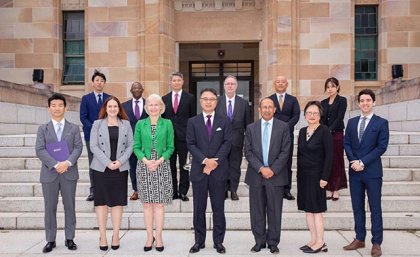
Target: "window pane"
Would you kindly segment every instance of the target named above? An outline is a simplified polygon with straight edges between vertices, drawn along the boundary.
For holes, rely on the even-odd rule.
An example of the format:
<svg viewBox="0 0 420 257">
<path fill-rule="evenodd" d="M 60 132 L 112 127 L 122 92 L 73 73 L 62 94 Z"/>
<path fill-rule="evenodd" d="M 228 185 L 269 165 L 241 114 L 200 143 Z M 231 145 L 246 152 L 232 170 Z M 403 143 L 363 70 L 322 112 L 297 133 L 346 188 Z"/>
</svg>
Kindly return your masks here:
<svg viewBox="0 0 420 257">
<path fill-rule="evenodd" d="M 84 83 L 85 78 L 84 73 L 85 73 L 84 46 L 84 12 L 64 12 L 63 15 L 64 22 L 63 31 L 63 41 L 64 49 L 63 58 L 64 62 L 63 73 L 63 83 L 67 84 L 72 83 Z"/>
</svg>

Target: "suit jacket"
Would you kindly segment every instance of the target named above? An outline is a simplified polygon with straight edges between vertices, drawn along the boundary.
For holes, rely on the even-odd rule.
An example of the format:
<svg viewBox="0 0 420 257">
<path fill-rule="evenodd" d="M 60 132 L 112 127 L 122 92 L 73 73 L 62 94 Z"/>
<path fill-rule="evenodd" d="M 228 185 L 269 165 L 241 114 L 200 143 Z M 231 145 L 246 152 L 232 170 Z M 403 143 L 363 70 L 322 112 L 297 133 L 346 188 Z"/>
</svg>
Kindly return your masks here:
<svg viewBox="0 0 420 257">
<path fill-rule="evenodd" d="M 323 110 L 323 114 L 321 118 L 321 124 L 328 126 L 331 132 L 342 132 L 344 129 L 344 117 L 346 112 L 347 106 L 347 99 L 344 97 L 337 95 L 331 105 L 329 105 L 329 98 L 322 100 L 321 105 Z"/>
<path fill-rule="evenodd" d="M 91 133 L 90 144 L 90 149 L 93 154 L 93 159 L 90 168 L 101 172 L 105 171 L 106 167 L 112 162 L 110 158 L 111 152 L 109 133 L 107 122 L 107 118 L 99 120 L 94 121 Z M 116 158 L 121 164 L 120 171 L 125 171 L 130 169 L 129 163 L 128 161 L 132 153 L 133 147 L 133 135 L 130 124 L 129 120 L 118 120 L 118 125 L 119 129 L 117 149 Z"/>
<path fill-rule="evenodd" d="M 162 115 L 162 117 L 171 120 L 174 129 L 175 135 L 175 140 L 186 142 L 186 134 L 188 119 L 196 115 L 196 103 L 194 95 L 191 94 L 183 90 L 181 96 L 178 107 L 177 113 L 175 114 L 172 103 L 172 91 L 162 97 L 162 99 L 165 105 L 165 111 Z"/>
<path fill-rule="evenodd" d="M 90 141 L 90 134 L 92 127 L 93 122 L 98 119 L 99 109 L 100 111 L 101 106 L 98 105 L 94 92 L 84 95 L 82 98 L 80 106 L 80 119 L 83 126 L 84 137 L 85 141 Z M 104 102 L 111 95 L 104 93 L 103 94 L 102 98 Z"/>
<path fill-rule="evenodd" d="M 277 96 L 277 95 L 276 93 L 269 96 L 274 102 L 276 109 L 274 116 L 276 118 L 287 123 L 289 127 L 290 131 L 292 134 L 294 130 L 294 126 L 298 123 L 300 116 L 300 107 L 296 97 L 286 93 L 284 97 L 283 107 L 281 111 L 280 108 L 279 102 Z"/>
<path fill-rule="evenodd" d="M 41 167 L 40 180 L 41 183 L 49 183 L 54 181 L 59 174 L 55 172 L 50 171 L 58 162 L 47 152 L 46 147 L 47 144 L 59 142 L 52 121 L 47 123 L 42 125 L 38 128 L 35 147 L 36 154 L 42 163 Z M 61 141 L 66 141 L 70 154 L 68 158 L 72 165 L 68 169 L 68 171 L 63 173 L 64 177 L 69 180 L 76 180 L 79 178 L 77 161 L 82 152 L 83 145 L 78 126 L 66 120 L 63 130 Z"/>
<path fill-rule="evenodd" d="M 250 110 L 249 106 L 248 101 L 236 95 L 235 97 L 233 109 L 233 119 L 231 120 L 232 138 L 232 146 L 243 147 L 245 131 L 247 126 L 251 121 L 250 116 Z M 227 116 L 227 108 L 226 97 L 227 96 L 223 95 L 218 97 L 218 101 L 216 109 L 216 112 Z"/>
<path fill-rule="evenodd" d="M 135 129 L 134 148 L 134 152 L 138 159 L 138 160 L 142 160 L 143 156 L 147 159 L 151 158 L 152 147 L 156 148 L 158 159 L 163 156 L 165 160 L 169 160 L 174 150 L 174 133 L 172 124 L 170 120 L 159 118 L 156 125 L 156 130 L 154 140 L 152 140 L 151 127 L 151 122 L 150 117 L 145 119 L 138 122 Z"/>
<path fill-rule="evenodd" d="M 288 169 L 287 165 L 290 152 L 291 139 L 288 125 L 284 122 L 277 119 L 273 119 L 273 125 L 271 133 L 270 145 L 268 155 L 268 165 L 274 171 L 274 176 L 268 180 L 272 186 L 283 186 L 288 184 Z M 245 141 L 245 156 L 248 162 L 247 173 L 246 172 L 245 182 L 250 186 L 258 187 L 262 186 L 264 178 L 259 172 L 260 168 L 264 166 L 263 162 L 262 147 L 261 124 L 261 119 L 247 126 Z"/>
<path fill-rule="evenodd" d="M 358 135 L 358 128 L 357 128 L 360 116 L 352 118 L 348 122 L 345 133 L 344 146 L 347 157 L 349 161 L 360 160 L 364 163 L 364 170 L 361 172 L 355 172 L 350 166 L 349 171 L 349 176 L 365 176 L 368 178 L 377 178 L 383 176 L 383 172 L 381 160 L 381 157 L 387 149 L 389 138 L 389 133 L 388 122 L 387 120 L 376 115 L 373 115 L 364 132 L 361 142 L 359 142 Z"/>
<path fill-rule="evenodd" d="M 227 180 L 228 176 L 228 163 L 227 159 L 231 146 L 231 128 L 229 119 L 225 116 L 216 112 L 215 115 L 212 126 L 212 134 L 210 140 L 208 137 L 206 125 L 204 121 L 204 117 L 202 113 L 188 120 L 187 133 L 187 146 L 189 151 L 192 155 L 192 160 L 190 174 L 190 180 L 193 182 L 197 182 L 201 180 L 207 175 L 202 172 L 204 167 L 202 164 L 205 158 L 218 158 L 218 167 L 209 174 L 217 180 Z"/>
<path fill-rule="evenodd" d="M 129 119 L 130 123 L 133 132 L 134 134 L 136 124 L 138 120 L 136 118 L 133 109 L 132 103 L 132 99 L 131 99 L 123 103 L 122 104 L 122 105 Z M 145 103 L 145 99 L 143 98 L 142 97 L 143 101 L 143 112 L 142 112 L 139 120 L 141 120 L 146 118 L 149 116 L 146 112 L 144 108 Z"/>
</svg>

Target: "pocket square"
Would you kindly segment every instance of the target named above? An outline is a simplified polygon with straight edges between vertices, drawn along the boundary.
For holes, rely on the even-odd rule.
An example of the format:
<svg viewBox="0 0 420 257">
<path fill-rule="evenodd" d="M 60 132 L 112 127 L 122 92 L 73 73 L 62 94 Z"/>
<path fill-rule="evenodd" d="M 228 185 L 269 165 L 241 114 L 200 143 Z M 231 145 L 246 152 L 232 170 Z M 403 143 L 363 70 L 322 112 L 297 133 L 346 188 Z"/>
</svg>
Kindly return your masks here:
<svg viewBox="0 0 420 257">
<path fill-rule="evenodd" d="M 219 126 L 216 130 L 217 131 L 221 131 L 222 130 Z"/>
</svg>

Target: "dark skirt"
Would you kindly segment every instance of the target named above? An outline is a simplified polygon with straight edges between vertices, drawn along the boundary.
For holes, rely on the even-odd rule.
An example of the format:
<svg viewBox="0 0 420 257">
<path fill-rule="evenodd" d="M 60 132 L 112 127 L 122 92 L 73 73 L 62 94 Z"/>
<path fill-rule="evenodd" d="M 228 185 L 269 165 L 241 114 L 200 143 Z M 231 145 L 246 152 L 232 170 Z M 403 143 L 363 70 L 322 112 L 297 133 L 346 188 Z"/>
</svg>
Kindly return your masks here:
<svg viewBox="0 0 420 257">
<path fill-rule="evenodd" d="M 105 172 L 101 172 L 94 170 L 93 174 L 94 188 L 94 206 L 98 206 L 107 205 L 108 207 L 121 206 L 127 206 L 127 185 L 128 171 L 122 171 L 122 172 L 106 168 Z"/>
<path fill-rule="evenodd" d="M 297 200 L 298 210 L 299 210 L 311 213 L 321 213 L 327 211 L 326 194 L 325 189 L 321 188 L 319 184 L 320 180 L 319 176 L 313 175 L 305 175 L 297 177 Z"/>
<path fill-rule="evenodd" d="M 347 188 L 347 180 L 344 163 L 344 157 L 343 138 L 344 140 L 343 132 L 332 132 L 333 142 L 333 160 L 331 174 L 327 186 L 324 188 L 329 191 L 337 191 L 344 188 Z"/>
</svg>

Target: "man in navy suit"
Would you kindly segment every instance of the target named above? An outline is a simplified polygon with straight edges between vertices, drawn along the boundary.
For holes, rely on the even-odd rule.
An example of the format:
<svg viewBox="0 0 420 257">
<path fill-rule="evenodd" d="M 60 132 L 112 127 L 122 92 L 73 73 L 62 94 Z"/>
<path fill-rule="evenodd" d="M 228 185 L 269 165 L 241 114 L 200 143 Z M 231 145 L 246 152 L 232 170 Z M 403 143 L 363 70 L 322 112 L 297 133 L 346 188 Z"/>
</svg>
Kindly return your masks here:
<svg viewBox="0 0 420 257">
<path fill-rule="evenodd" d="M 232 146 L 229 155 L 229 177 L 227 190 L 231 191 L 231 200 L 239 200 L 237 192 L 238 187 L 241 174 L 241 166 L 243 153 L 244 137 L 245 131 L 247 126 L 250 122 L 250 113 L 249 102 L 236 94 L 238 83 L 236 77 L 230 75 L 225 78 L 224 85 L 224 89 L 225 95 L 219 96 L 216 111 L 228 117 L 231 122 L 232 134 Z M 227 198 L 227 192 L 226 190 L 225 198 Z"/>
<path fill-rule="evenodd" d="M 291 194 L 292 174 L 292 160 L 294 143 L 294 128 L 299 120 L 300 116 L 300 107 L 296 97 L 286 93 L 287 88 L 288 84 L 287 78 L 283 76 L 278 76 L 274 82 L 274 89 L 277 92 L 269 97 L 273 100 L 276 110 L 274 116 L 276 118 L 287 123 L 289 127 L 291 139 L 290 149 L 288 161 L 287 165 L 288 169 L 288 183 L 285 187 L 283 197 L 288 200 L 295 200 L 295 197 Z"/>
<path fill-rule="evenodd" d="M 172 91 L 162 97 L 162 99 L 165 105 L 165 111 L 162 115 L 162 117 L 171 120 L 174 128 L 174 142 L 175 148 L 170 160 L 170 164 L 172 176 L 173 190 L 173 199 L 180 199 L 183 201 L 189 201 L 187 194 L 189 187 L 189 171 L 183 168 L 186 162 L 188 150 L 186 144 L 186 131 L 188 119 L 196 115 L 196 102 L 195 97 L 191 94 L 182 90 L 184 82 L 182 73 L 178 72 L 173 72 L 170 77 Z M 176 161 L 178 156 L 180 173 L 178 186 Z"/>
<path fill-rule="evenodd" d="M 371 212 L 371 222 L 372 244 L 371 255 L 375 257 L 383 255 L 380 246 L 383 240 L 383 226 L 381 204 L 381 195 L 383 171 L 381 157 L 387 149 L 389 138 L 389 134 L 388 121 L 374 114 L 373 109 L 375 101 L 375 95 L 373 91 L 369 89 L 364 89 L 358 93 L 358 102 L 362 114 L 349 120 L 346 128 L 345 135 L 344 146 L 347 157 L 350 163 L 349 174 L 350 189 L 355 225 L 356 238 L 348 245 L 343 247 L 344 250 L 354 250 L 365 247 L 366 228 L 365 191 L 368 197 L 369 208 Z"/>
<path fill-rule="evenodd" d="M 83 126 L 84 137 L 88 154 L 89 167 L 91 163 L 93 158 L 93 155 L 90 149 L 90 133 L 92 126 L 93 122 L 98 119 L 99 111 L 103 103 L 110 95 L 103 92 L 106 81 L 105 75 L 96 70 L 95 71 L 92 77 L 92 84 L 94 91 L 90 93 L 83 96 L 81 101 L 80 110 L 80 119 Z M 89 201 L 93 201 L 94 197 L 93 192 L 94 183 L 93 178 L 93 171 L 89 168 L 90 186 L 90 193 L 86 200 Z"/>
<path fill-rule="evenodd" d="M 226 181 L 229 175 L 228 170 L 228 156 L 231 146 L 231 128 L 230 121 L 225 115 L 215 112 L 217 101 L 217 94 L 215 90 L 207 87 L 200 92 L 200 103 L 203 113 L 189 119 L 187 129 L 187 143 L 188 149 L 193 156 L 192 160 L 190 177 L 193 189 L 193 223 L 195 234 L 195 244 L 190 248 L 190 253 L 195 253 L 205 247 L 206 231 L 206 219 L 207 197 L 210 194 L 210 200 L 213 213 L 213 237 L 214 247 L 218 253 L 225 253 L 225 248 L 223 244 L 226 227 L 226 222 L 224 210 L 224 194 L 226 186 Z"/>
<path fill-rule="evenodd" d="M 134 135 L 135 126 L 138 120 L 144 119 L 149 117 L 144 108 L 145 100 L 142 96 L 144 90 L 144 86 L 139 82 L 134 82 L 131 87 L 131 91 L 133 98 L 123 103 L 122 105 L 129 119 L 132 130 Z M 137 200 L 138 198 L 137 181 L 136 176 L 137 156 L 133 153 L 130 157 L 129 161 L 130 165 L 130 177 L 132 185 L 133 193 L 130 198 L 130 200 Z"/>
</svg>

